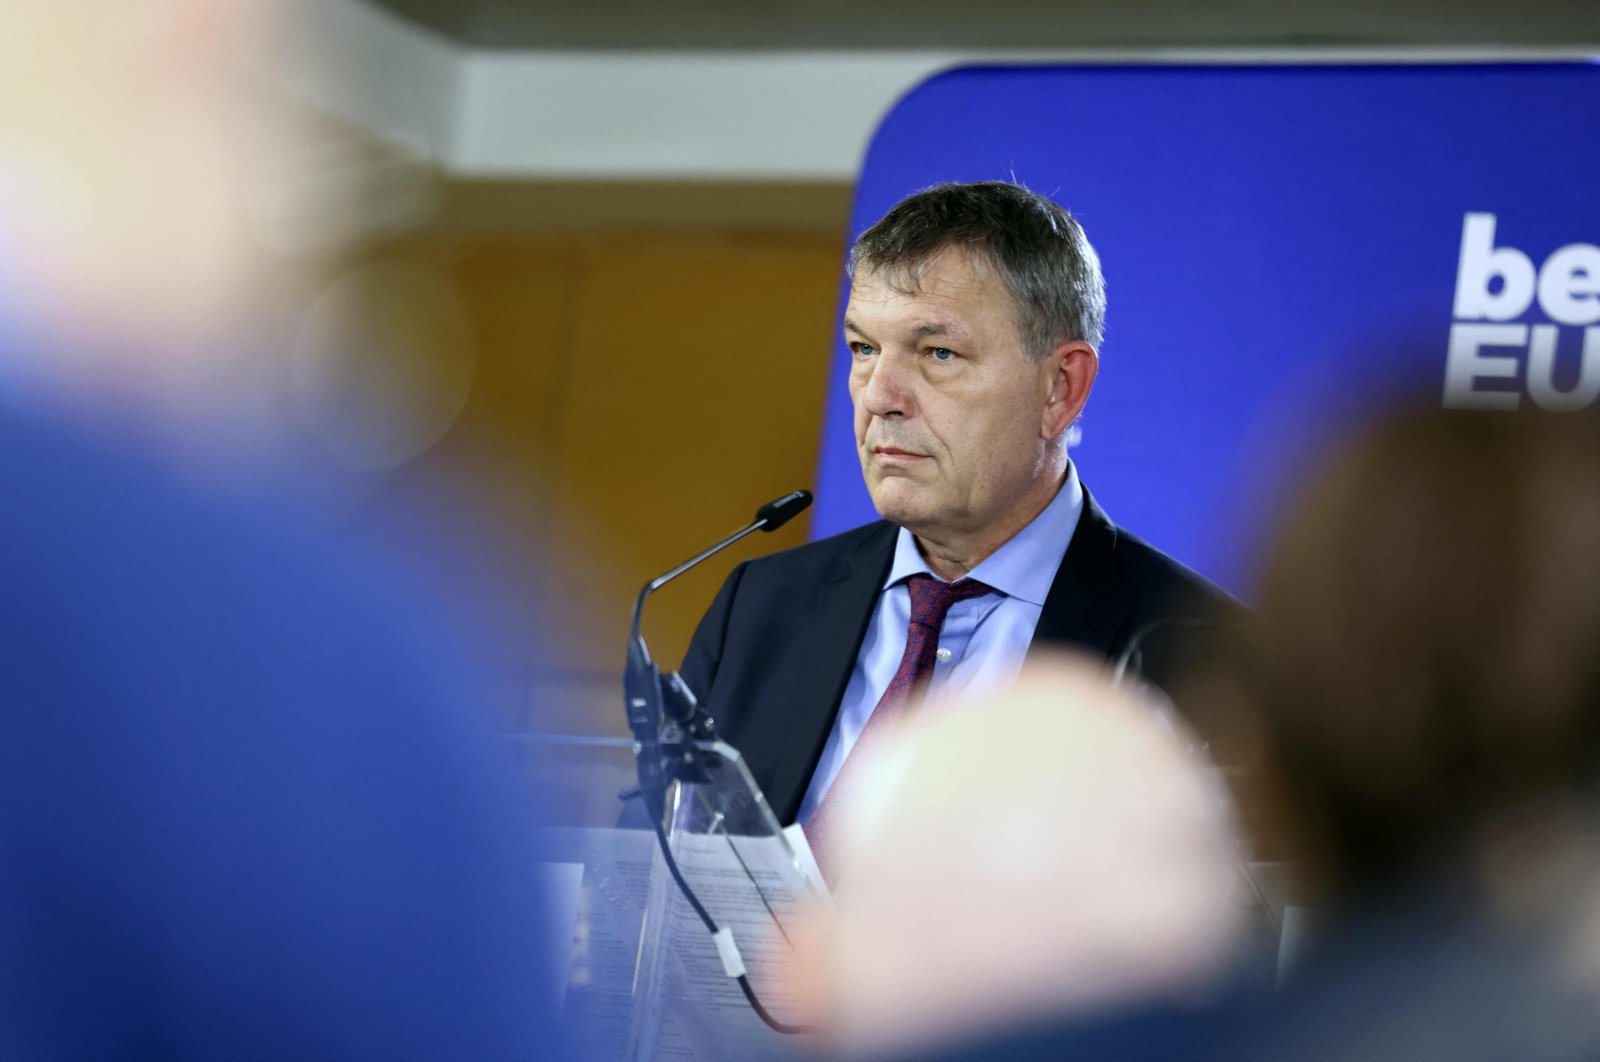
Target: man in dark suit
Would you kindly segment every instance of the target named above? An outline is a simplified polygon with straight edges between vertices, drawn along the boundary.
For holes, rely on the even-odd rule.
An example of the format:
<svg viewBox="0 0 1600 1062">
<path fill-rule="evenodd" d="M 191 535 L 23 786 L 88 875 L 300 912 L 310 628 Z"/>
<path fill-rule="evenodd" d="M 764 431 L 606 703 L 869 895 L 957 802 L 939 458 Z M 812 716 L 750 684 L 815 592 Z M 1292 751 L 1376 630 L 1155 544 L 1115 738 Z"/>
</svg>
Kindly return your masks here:
<svg viewBox="0 0 1600 1062">
<path fill-rule="evenodd" d="M 1113 661 L 1142 648 L 1150 631 L 1193 623 L 1230 599 L 1197 575 L 1114 525 L 1079 482 L 1066 441 L 1096 379 L 1105 295 L 1097 257 L 1074 219 L 1058 205 L 1013 184 L 940 185 L 907 198 L 858 239 L 850 254 L 852 287 L 844 319 L 856 439 L 866 484 L 882 520 L 809 545 L 744 563 L 727 580 L 694 636 L 681 672 L 729 741 L 741 750 L 781 821 L 811 824 L 863 734 L 927 687 L 972 688 L 1009 681 L 1036 646 L 1074 646 Z M 1160 678 L 1158 659 L 1144 669 Z"/>
</svg>

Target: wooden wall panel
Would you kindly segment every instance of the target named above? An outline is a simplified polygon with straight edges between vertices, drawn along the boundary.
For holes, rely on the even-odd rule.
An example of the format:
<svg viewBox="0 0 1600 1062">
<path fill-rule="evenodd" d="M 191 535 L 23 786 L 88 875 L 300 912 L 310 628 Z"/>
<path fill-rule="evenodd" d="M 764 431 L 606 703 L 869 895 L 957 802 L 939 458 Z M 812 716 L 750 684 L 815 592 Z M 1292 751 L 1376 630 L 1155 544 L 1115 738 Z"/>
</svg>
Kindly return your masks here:
<svg viewBox="0 0 1600 1062">
<path fill-rule="evenodd" d="M 478 360 L 472 393 L 453 429 L 430 451 L 390 475 L 386 493 L 426 497 L 442 478 L 461 502 L 472 564 L 503 573 L 502 591 L 537 617 L 535 632 L 504 666 L 508 690 L 545 692 L 542 725 L 567 732 L 622 733 L 619 675 L 631 599 L 641 584 L 746 521 L 758 505 L 791 489 L 810 486 L 816 457 L 843 251 L 841 239 L 802 233 L 740 234 L 701 230 L 644 232 L 448 234 L 387 243 L 378 253 L 387 260 L 413 257 L 449 272 L 469 313 Z M 804 542 L 804 518 L 775 535 L 759 535 L 657 596 L 648 617 L 647 636 L 660 661 L 676 667 L 699 616 L 732 566 L 744 557 Z"/>
<path fill-rule="evenodd" d="M 838 240 L 799 237 L 659 236 L 608 237 L 597 245 L 580 295 L 573 342 L 574 355 L 555 468 L 558 512 L 596 533 L 594 561 L 626 574 L 629 587 L 671 566 L 747 520 L 756 506 L 791 489 L 810 486 L 815 464 L 842 250 Z M 804 520 L 756 540 L 683 579 L 652 602 L 648 637 L 662 661 L 678 661 L 696 620 L 733 563 L 745 556 L 804 541 Z M 606 644 L 598 654 L 573 650 L 589 667 L 615 666 L 618 648 Z M 631 590 L 601 605 L 603 614 L 623 620 Z"/>
</svg>

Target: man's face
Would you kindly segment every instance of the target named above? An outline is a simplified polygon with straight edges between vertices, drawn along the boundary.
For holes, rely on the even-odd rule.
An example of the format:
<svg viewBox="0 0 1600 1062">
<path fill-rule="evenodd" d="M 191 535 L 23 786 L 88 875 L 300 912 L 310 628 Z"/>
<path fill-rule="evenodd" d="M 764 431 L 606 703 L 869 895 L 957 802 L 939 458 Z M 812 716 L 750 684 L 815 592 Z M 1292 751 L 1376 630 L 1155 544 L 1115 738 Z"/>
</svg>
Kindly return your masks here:
<svg viewBox="0 0 1600 1062">
<path fill-rule="evenodd" d="M 845 314 L 845 337 L 853 356 L 850 380 L 856 441 L 866 483 L 879 514 L 922 537 L 969 536 L 1005 524 L 1011 534 L 1038 512 L 1041 491 L 1051 489 L 1061 466 L 1048 460 L 1050 449 L 1082 404 L 1080 395 L 1063 405 L 1066 376 L 1060 350 L 1037 362 L 1027 360 L 1016 322 L 1016 304 L 1001 279 L 959 249 L 947 249 L 935 258 L 914 286 L 907 277 L 875 271 L 856 274 Z"/>
</svg>

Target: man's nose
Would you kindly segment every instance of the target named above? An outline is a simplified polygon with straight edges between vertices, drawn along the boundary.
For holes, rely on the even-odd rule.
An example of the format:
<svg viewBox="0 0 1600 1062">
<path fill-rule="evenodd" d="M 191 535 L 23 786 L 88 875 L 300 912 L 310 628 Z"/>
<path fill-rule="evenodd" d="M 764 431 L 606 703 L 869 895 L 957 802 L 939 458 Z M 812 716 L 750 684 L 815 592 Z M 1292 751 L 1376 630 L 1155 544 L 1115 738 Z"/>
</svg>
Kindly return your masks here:
<svg viewBox="0 0 1600 1062">
<path fill-rule="evenodd" d="M 914 370 L 905 357 L 882 351 L 872 363 L 870 375 L 861 390 L 862 405 L 867 412 L 875 417 L 908 416 L 914 411 Z"/>
</svg>

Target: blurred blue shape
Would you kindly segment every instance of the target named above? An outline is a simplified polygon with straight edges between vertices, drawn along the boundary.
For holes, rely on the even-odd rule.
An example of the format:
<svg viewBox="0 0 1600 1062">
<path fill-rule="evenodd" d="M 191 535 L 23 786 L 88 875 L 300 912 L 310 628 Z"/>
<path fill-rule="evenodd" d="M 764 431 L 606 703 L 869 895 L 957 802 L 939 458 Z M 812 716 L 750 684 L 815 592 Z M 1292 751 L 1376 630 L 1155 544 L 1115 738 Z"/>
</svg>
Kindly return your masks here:
<svg viewBox="0 0 1600 1062">
<path fill-rule="evenodd" d="M 0 953 L 0 1058 L 275 1058 L 494 1059 L 553 1057 L 549 935 L 538 893 L 528 800 L 488 725 L 486 682 L 443 622 L 359 544 L 298 527 L 292 504 L 241 506 L 193 496 L 139 461 L 0 414 Z"/>
</svg>

